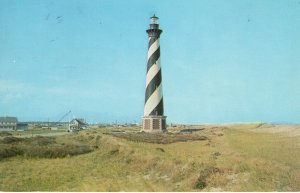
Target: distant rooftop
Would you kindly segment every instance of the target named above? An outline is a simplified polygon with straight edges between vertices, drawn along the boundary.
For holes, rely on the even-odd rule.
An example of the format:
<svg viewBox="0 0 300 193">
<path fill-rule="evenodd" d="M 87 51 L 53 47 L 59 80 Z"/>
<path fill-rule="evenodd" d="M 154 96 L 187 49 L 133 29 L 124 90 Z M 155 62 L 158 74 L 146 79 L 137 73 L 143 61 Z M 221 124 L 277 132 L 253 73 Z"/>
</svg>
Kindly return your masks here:
<svg viewBox="0 0 300 193">
<path fill-rule="evenodd" d="M 76 121 L 80 124 L 87 124 L 84 119 L 80 118 L 76 118 L 71 121 L 72 122 Z"/>
<path fill-rule="evenodd" d="M 0 122 L 17 122 L 17 120 L 18 122 L 17 117 L 0 117 Z"/>
</svg>

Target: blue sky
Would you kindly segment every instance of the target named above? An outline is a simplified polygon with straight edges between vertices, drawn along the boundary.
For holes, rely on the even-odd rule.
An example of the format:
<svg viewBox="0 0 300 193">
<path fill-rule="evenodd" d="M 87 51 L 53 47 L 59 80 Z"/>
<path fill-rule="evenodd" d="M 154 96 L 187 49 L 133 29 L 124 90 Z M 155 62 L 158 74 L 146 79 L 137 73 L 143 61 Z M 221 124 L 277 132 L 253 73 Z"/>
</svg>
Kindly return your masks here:
<svg viewBox="0 0 300 193">
<path fill-rule="evenodd" d="M 82 117 L 91 122 L 139 122 L 143 113 L 148 39 L 145 31 L 148 27 L 151 17 L 154 13 L 160 18 L 159 23 L 163 32 L 161 36 L 161 58 L 165 112 L 168 123 L 214 123 L 262 121 L 267 122 L 300 123 L 300 0 L 176 0 L 47 0 L 0 0 L 0 116 L 16 116 L 22 121 L 36 120 L 45 121 L 56 121 L 65 113 L 71 110 L 73 117 Z"/>
</svg>

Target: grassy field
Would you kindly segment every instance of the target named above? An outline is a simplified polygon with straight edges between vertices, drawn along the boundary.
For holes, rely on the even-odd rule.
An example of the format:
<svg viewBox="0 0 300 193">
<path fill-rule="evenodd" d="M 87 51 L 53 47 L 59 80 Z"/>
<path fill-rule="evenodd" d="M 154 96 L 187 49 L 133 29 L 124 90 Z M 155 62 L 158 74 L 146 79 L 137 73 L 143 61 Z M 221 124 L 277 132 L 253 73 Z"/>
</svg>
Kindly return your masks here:
<svg viewBox="0 0 300 193">
<path fill-rule="evenodd" d="M 252 124 L 217 125 L 210 125 L 190 126 L 197 130 L 191 133 L 184 134 L 179 132 L 184 128 L 177 127 L 169 128 L 170 133 L 158 137 L 164 137 L 164 144 L 152 140 L 144 134 L 135 133 L 140 128 L 94 128 L 74 134 L 48 137 L 40 137 L 12 142 L 8 140 L 3 141 L 4 137 L 0 138 L 0 152 L 5 155 L 4 148 L 20 148 L 26 145 L 26 149 L 16 154 L 0 159 L 0 191 L 300 191 L 300 126 L 276 125 L 254 123 Z M 58 147 L 61 153 L 55 154 L 50 158 L 44 153 Z M 31 145 L 34 152 L 39 145 L 39 155 L 31 154 L 28 149 Z M 83 147 L 88 151 L 75 151 Z M 41 141 L 38 145 L 37 138 Z"/>
</svg>

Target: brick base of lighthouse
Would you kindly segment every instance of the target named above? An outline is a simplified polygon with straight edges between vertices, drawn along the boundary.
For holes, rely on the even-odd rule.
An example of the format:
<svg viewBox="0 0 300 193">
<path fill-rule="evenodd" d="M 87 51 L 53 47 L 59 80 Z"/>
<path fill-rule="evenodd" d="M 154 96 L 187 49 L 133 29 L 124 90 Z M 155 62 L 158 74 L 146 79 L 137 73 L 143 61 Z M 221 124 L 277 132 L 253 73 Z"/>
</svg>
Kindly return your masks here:
<svg viewBox="0 0 300 193">
<path fill-rule="evenodd" d="M 167 131 L 166 126 L 166 116 L 162 116 L 156 115 L 158 116 L 144 116 L 142 119 L 143 124 L 142 125 L 142 131 L 147 132 L 165 132 Z"/>
</svg>

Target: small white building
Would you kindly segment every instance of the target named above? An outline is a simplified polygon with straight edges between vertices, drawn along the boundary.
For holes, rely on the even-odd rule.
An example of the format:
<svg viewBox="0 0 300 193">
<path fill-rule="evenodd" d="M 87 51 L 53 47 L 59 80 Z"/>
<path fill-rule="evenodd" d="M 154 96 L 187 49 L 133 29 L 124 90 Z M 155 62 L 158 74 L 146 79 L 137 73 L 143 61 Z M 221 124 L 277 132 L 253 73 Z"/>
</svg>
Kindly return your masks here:
<svg viewBox="0 0 300 193">
<path fill-rule="evenodd" d="M 17 123 L 18 121 L 16 117 L 0 117 L 0 131 L 12 131 L 17 129 Z"/>
</svg>

